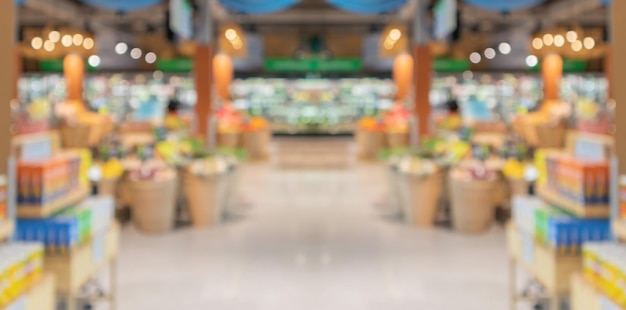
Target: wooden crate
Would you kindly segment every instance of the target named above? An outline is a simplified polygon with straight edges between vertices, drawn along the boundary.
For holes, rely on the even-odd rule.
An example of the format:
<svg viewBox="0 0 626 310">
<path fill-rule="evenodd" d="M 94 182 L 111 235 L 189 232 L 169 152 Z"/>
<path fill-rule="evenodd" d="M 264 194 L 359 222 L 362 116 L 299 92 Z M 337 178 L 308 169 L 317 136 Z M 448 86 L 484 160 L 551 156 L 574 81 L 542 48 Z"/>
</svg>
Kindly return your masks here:
<svg viewBox="0 0 626 310">
<path fill-rule="evenodd" d="M 516 262 L 547 289 L 550 294 L 559 296 L 569 294 L 571 290 L 571 278 L 574 274 L 582 273 L 582 256 L 578 254 L 563 254 L 557 253 L 556 249 L 538 244 L 529 234 L 521 233 L 514 225 L 509 224 L 507 228 L 507 242 L 509 253 Z"/>
<path fill-rule="evenodd" d="M 57 282 L 56 292 L 60 295 L 73 295 L 77 293 L 83 285 L 91 279 L 104 267 L 113 259 L 117 256 L 119 245 L 119 241 L 120 229 L 118 224 L 114 224 L 108 232 L 103 236 L 96 236 L 89 242 L 73 250 L 68 255 L 46 255 L 44 261 L 44 268 L 45 272 L 55 275 Z"/>
</svg>

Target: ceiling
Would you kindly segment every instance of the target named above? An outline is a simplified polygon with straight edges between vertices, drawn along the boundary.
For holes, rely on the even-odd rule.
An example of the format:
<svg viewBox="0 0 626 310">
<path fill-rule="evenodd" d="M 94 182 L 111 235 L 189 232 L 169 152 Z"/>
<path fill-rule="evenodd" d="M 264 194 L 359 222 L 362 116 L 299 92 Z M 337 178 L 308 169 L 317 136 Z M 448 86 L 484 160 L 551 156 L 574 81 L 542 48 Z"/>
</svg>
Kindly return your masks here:
<svg viewBox="0 0 626 310">
<path fill-rule="evenodd" d="M 410 0 L 408 5 L 397 12 L 383 15 L 358 15 L 345 12 L 333 7 L 322 0 L 305 0 L 290 9 L 275 14 L 250 16 L 228 12 L 218 5 L 218 0 L 206 0 L 211 2 L 212 16 L 220 23 L 234 22 L 241 24 L 248 29 L 261 32 L 278 32 L 285 28 L 310 30 L 321 29 L 326 30 L 366 32 L 377 29 L 390 22 L 409 23 L 413 15 L 417 0 Z M 524 27 L 532 31 L 545 27 L 578 25 L 585 27 L 604 27 L 608 19 L 606 9 L 599 0 L 549 0 L 546 4 L 530 9 L 504 14 L 484 10 L 461 3 L 461 33 L 466 32 L 492 34 L 513 28 Z M 111 27 L 127 33 L 142 33 L 165 28 L 166 4 L 158 5 L 141 11 L 122 14 L 85 6 L 78 0 L 28 0 L 19 12 L 20 25 L 27 27 L 42 27 L 50 24 L 71 26 L 91 30 L 103 27 Z"/>
</svg>

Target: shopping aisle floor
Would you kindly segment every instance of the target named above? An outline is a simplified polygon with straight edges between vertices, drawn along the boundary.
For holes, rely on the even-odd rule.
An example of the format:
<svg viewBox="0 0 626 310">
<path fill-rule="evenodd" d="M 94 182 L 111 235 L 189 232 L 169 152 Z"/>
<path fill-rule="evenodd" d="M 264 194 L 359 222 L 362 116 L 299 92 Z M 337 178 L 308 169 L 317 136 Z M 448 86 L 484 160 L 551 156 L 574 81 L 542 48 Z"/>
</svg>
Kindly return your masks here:
<svg viewBox="0 0 626 310">
<path fill-rule="evenodd" d="M 119 310 L 219 309 L 347 309 L 502 310 L 508 307 L 507 259 L 504 233 L 499 227 L 482 236 L 464 236 L 444 229 L 422 230 L 401 225 L 381 216 L 381 210 L 376 205 L 385 194 L 383 167 L 361 164 L 350 169 L 322 170 L 285 170 L 265 165 L 246 165 L 242 171 L 241 194 L 251 205 L 243 217 L 212 229 L 197 230 L 185 229 L 161 236 L 142 236 L 131 228 L 125 228 L 119 267 Z"/>
</svg>

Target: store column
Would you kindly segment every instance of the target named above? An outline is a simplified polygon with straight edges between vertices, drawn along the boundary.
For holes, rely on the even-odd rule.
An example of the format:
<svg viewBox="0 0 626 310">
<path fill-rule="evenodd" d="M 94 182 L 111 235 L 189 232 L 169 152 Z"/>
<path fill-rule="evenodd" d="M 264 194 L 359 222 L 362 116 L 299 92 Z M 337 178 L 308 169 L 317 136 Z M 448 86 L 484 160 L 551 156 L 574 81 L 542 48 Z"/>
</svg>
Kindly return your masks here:
<svg viewBox="0 0 626 310">
<path fill-rule="evenodd" d="M 541 67 L 543 79 L 544 102 L 550 104 L 560 100 L 560 91 L 563 72 L 563 60 L 561 56 L 557 54 L 550 54 L 543 58 Z"/>
<path fill-rule="evenodd" d="M 194 67 L 197 96 L 197 100 L 195 108 L 196 120 L 196 133 L 201 136 L 207 136 L 210 123 L 210 117 L 212 113 L 212 82 L 213 36 L 213 30 L 209 5 L 209 0 L 204 0 L 200 2 L 201 20 L 201 26 L 197 36 L 197 46 L 194 59 Z"/>
<path fill-rule="evenodd" d="M 8 172 L 8 161 L 10 157 L 11 141 L 11 102 L 14 98 L 15 86 L 16 82 L 15 75 L 15 70 L 0 70 L 0 166 L 0 175 L 6 175 Z M 16 9 L 14 0 L 0 1 L 0 42 L 3 48 L 0 51 L 0 68 L 14 68 L 16 58 L 14 57 L 15 45 L 15 27 Z"/>
<path fill-rule="evenodd" d="M 626 87 L 621 86 L 626 84 L 626 57 L 614 57 L 611 59 L 612 65 L 611 71 L 612 77 L 612 82 L 617 87 L 612 87 L 612 90 L 616 104 L 615 126 L 616 126 L 615 139 L 619 164 L 620 175 L 626 174 L 626 141 L 622 138 L 626 137 Z M 623 12 L 626 12 L 626 1 L 620 0 L 613 0 L 611 7 L 611 35 L 612 49 L 611 53 L 614 55 L 626 55 L 626 20 L 623 16 Z"/>
<path fill-rule="evenodd" d="M 69 54 L 64 58 L 63 65 L 64 76 L 67 89 L 67 101 L 72 104 L 76 105 L 77 108 L 82 108 L 83 96 L 83 88 L 85 69 L 85 64 L 82 56 L 75 54 Z"/>
<path fill-rule="evenodd" d="M 413 44 L 412 51 L 414 62 L 414 72 L 413 79 L 415 95 L 414 110 L 418 121 L 419 131 L 419 136 L 421 137 L 429 135 L 431 130 L 431 113 L 430 94 L 432 79 L 432 56 L 429 45 L 430 37 L 427 22 L 428 1 L 422 0 L 418 0 L 414 22 L 413 35 Z"/>
</svg>

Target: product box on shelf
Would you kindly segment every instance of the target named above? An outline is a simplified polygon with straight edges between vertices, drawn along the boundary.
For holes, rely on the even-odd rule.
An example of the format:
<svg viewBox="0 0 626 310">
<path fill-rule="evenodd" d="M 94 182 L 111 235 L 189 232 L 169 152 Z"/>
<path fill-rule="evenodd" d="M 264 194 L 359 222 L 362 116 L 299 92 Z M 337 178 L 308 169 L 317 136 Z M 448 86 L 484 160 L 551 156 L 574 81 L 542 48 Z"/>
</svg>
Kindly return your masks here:
<svg viewBox="0 0 626 310">
<path fill-rule="evenodd" d="M 565 154 L 546 156 L 546 163 L 547 185 L 550 189 L 574 202 L 584 205 L 606 205 L 609 201 L 609 165 L 607 161 L 587 161 L 566 155 Z"/>
<path fill-rule="evenodd" d="M 7 218 L 8 209 L 7 200 L 8 196 L 7 187 L 7 180 L 6 176 L 2 175 L 0 175 L 0 223 Z"/>
<path fill-rule="evenodd" d="M 43 245 L 39 243 L 14 243 L 4 246 L 0 246 L 0 308 L 3 308 L 19 297 L 39 280 L 42 274 L 43 268 L 43 258 L 44 252 Z"/>
<path fill-rule="evenodd" d="M 583 269 L 585 277 L 598 289 L 605 295 L 622 308 L 626 307 L 626 247 L 616 243 L 587 243 L 583 248 Z"/>
<path fill-rule="evenodd" d="M 528 196 L 518 196 L 513 198 L 512 207 L 512 217 L 514 222 L 517 227 L 523 231 L 534 235 L 536 226 L 535 213 L 538 208 L 543 208 L 547 206 L 545 202 L 541 199 L 536 197 Z"/>
</svg>

